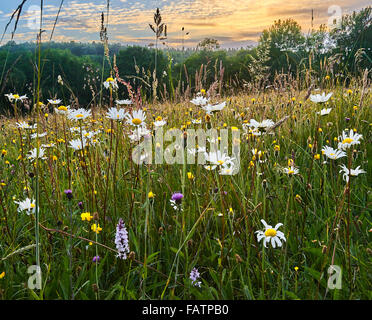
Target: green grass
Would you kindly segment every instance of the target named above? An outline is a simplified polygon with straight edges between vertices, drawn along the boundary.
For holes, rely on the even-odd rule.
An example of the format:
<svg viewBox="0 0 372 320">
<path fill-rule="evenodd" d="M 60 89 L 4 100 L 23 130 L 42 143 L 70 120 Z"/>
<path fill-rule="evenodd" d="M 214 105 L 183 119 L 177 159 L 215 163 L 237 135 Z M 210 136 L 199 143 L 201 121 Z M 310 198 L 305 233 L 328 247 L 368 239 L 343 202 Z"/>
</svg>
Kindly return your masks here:
<svg viewBox="0 0 372 320">
<path fill-rule="evenodd" d="M 40 138 L 41 143 L 55 143 L 56 147 L 46 149 L 46 160 L 39 161 L 40 207 L 40 254 L 43 288 L 33 292 L 27 288 L 27 268 L 35 263 L 35 246 L 35 229 L 34 216 L 19 212 L 14 201 L 35 198 L 35 168 L 26 157 L 27 152 L 36 147 L 36 140 L 29 137 L 31 131 L 15 129 L 15 119 L 1 119 L 0 148 L 7 151 L 0 160 L 0 179 L 4 182 L 0 189 L 0 274 L 4 271 L 5 275 L 0 281 L 0 299 L 70 299 L 73 293 L 75 299 L 354 299 L 371 299 L 371 181 L 369 161 L 371 149 L 371 95 L 369 90 L 360 106 L 361 87 L 355 82 L 352 87 L 353 93 L 348 93 L 346 88 L 339 86 L 325 89 L 335 94 L 325 107 L 333 109 L 329 115 L 321 117 L 315 113 L 324 107 L 304 99 L 306 92 L 279 93 L 275 91 L 257 96 L 255 104 L 251 100 L 252 96 L 242 95 L 226 98 L 228 105 L 221 113 L 212 117 L 212 127 L 234 126 L 241 129 L 244 121 L 270 119 L 277 121 L 288 115 L 289 119 L 273 131 L 274 135 L 266 134 L 260 138 L 241 135 L 241 164 L 239 174 L 232 176 L 220 176 L 214 171 L 207 171 L 200 165 L 135 165 L 129 156 L 133 147 L 127 136 L 129 125 L 109 122 L 102 110 L 94 110 L 94 121 L 83 121 L 85 130 L 101 129 L 96 146 L 87 148 L 82 156 L 66 146 L 73 137 L 67 128 L 77 125 L 58 115 L 40 116 L 39 133 L 48 132 L 47 136 Z M 348 165 L 348 157 L 324 163 L 325 156 L 315 159 L 325 144 L 337 148 L 336 138 L 346 129 L 354 129 L 364 136 L 352 155 L 352 169 L 360 165 L 367 173 L 351 178 L 349 199 L 339 165 Z M 166 128 L 176 127 L 205 128 L 204 111 L 186 102 L 178 104 L 168 102 L 146 106 L 147 122 L 150 126 L 153 117 L 161 116 L 167 120 Z M 262 242 L 258 243 L 255 231 L 264 230 L 261 219 L 274 226 L 280 222 L 287 240 L 281 248 L 263 247 Z M 114 238 L 119 217 L 123 219 L 128 229 L 131 258 L 123 261 L 116 258 Z M 332 261 L 342 268 L 342 290 L 327 290 L 327 270 Z M 175 212 L 168 202 L 174 191 L 183 192 L 182 212 Z M 90 212 L 103 229 L 97 236 L 91 229 L 92 222 L 81 221 L 81 212 Z M 291 178 L 279 169 L 287 166 L 291 158 L 301 172 Z M 192 286 L 189 275 L 194 266 L 201 272 L 201 288 Z M 253 148 L 264 151 L 265 163 L 251 158 Z M 189 120 L 202 117 L 202 125 L 186 125 Z M 73 199 L 69 202 L 64 193 L 64 189 L 73 189 Z M 69 267 L 70 233 L 72 237 L 72 271 Z M 91 261 L 97 252 L 101 259 L 98 266 Z M 186 172 L 192 172 L 196 179 L 189 180 Z M 156 195 L 151 201 L 147 196 L 150 190 Z M 24 120 L 33 121 L 37 118 L 34 114 Z M 274 151 L 274 145 L 281 146 L 277 155 Z M 24 134 L 22 147 L 19 133 Z M 233 117 L 242 112 L 243 118 Z M 24 158 L 19 159 L 21 147 Z M 83 201 L 83 210 L 77 205 Z"/>
</svg>

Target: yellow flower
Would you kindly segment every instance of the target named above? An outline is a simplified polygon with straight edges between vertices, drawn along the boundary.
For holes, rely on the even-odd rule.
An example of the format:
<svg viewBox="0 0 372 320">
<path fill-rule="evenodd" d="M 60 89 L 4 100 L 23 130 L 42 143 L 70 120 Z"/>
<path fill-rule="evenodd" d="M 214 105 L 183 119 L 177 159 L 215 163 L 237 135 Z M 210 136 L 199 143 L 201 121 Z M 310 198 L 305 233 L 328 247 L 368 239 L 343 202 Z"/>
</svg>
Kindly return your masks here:
<svg viewBox="0 0 372 320">
<path fill-rule="evenodd" d="M 323 131 L 322 128 L 318 128 L 318 132 L 322 132 Z"/>
<path fill-rule="evenodd" d="M 48 118 L 49 114 L 48 116 L 48 113 L 46 113 L 44 114 L 45 118 Z"/>
<path fill-rule="evenodd" d="M 354 92 L 350 89 L 346 91 L 348 92 L 347 93 L 350 95 Z"/>
<path fill-rule="evenodd" d="M 354 110 L 358 110 L 358 106 L 354 106 L 353 109 Z"/>
<path fill-rule="evenodd" d="M 203 94 L 207 93 L 206 92 L 206 90 L 205 89 L 201 89 L 200 93 Z"/>
<path fill-rule="evenodd" d="M 94 224 L 91 226 L 91 230 L 96 233 L 99 234 L 100 231 L 102 231 L 102 228 L 98 225 Z"/>
<path fill-rule="evenodd" d="M 330 76 L 328 75 L 326 75 L 325 78 L 325 80 L 330 80 Z"/>
<path fill-rule="evenodd" d="M 155 195 L 151 190 L 148 194 L 148 198 L 151 199 L 155 197 Z"/>
<path fill-rule="evenodd" d="M 5 271 L 3 271 L 0 275 L 0 279 L 3 279 L 5 276 Z"/>
<path fill-rule="evenodd" d="M 316 154 L 315 156 L 314 154 L 314 159 L 317 160 L 321 159 L 320 158 L 320 154 Z"/>
<path fill-rule="evenodd" d="M 7 150 L 3 149 L 1 153 L 2 153 L 3 157 L 4 156 L 7 154 Z"/>
<path fill-rule="evenodd" d="M 296 272 L 299 270 L 299 267 L 295 266 L 294 269 Z"/>
<path fill-rule="evenodd" d="M 275 145 L 274 147 L 274 151 L 280 151 L 280 145 Z"/>
<path fill-rule="evenodd" d="M 187 175 L 189 180 L 193 180 L 195 178 L 192 172 L 188 172 Z"/>
<path fill-rule="evenodd" d="M 84 212 L 86 213 L 82 213 L 81 216 L 82 221 L 86 221 L 85 220 L 89 222 L 94 217 L 89 213 L 91 212 Z"/>
</svg>

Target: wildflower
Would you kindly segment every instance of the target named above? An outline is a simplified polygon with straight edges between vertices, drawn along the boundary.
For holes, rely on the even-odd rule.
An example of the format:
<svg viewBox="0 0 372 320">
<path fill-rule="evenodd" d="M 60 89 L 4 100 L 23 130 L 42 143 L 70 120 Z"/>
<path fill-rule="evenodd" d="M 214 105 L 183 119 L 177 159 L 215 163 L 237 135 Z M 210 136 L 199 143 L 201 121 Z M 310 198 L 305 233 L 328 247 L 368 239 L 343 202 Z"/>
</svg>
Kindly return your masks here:
<svg viewBox="0 0 372 320">
<path fill-rule="evenodd" d="M 98 256 L 94 256 L 92 260 L 93 263 L 97 263 L 96 262 L 98 263 L 100 259 L 100 257 Z"/>
<path fill-rule="evenodd" d="M 118 251 L 118 253 L 117 257 L 124 260 L 127 259 L 127 254 L 129 254 L 130 250 L 129 251 L 128 233 L 126 229 L 125 225 L 122 219 L 120 218 L 118 223 L 117 226 L 115 240 L 116 247 Z"/>
<path fill-rule="evenodd" d="M 5 94 L 5 95 L 9 100 L 11 102 L 16 101 L 16 102 L 20 100 L 22 103 L 23 101 L 23 100 L 27 99 L 27 96 L 26 95 L 22 96 L 17 95 L 19 94 L 14 94 L 14 96 L 11 92 L 10 94 Z"/>
<path fill-rule="evenodd" d="M 156 196 L 155 195 L 151 190 L 148 194 L 148 198 L 151 199 L 152 199 Z"/>
<path fill-rule="evenodd" d="M 349 176 L 357 176 L 362 173 L 366 173 L 362 168 L 361 170 L 359 165 L 356 169 L 350 169 L 350 172 L 349 169 L 344 165 L 339 166 L 341 167 L 340 173 L 344 172 L 343 173 L 343 179 L 347 182 L 349 182 Z"/>
<path fill-rule="evenodd" d="M 58 114 L 60 114 L 64 115 L 68 114 L 70 110 L 70 106 L 61 106 L 57 108 L 55 108 L 55 112 Z"/>
<path fill-rule="evenodd" d="M 15 203 L 19 205 L 18 210 L 18 212 L 25 211 L 27 215 L 30 215 L 30 213 L 34 213 L 35 211 L 35 200 L 32 200 L 28 198 L 27 198 L 23 201 L 14 201 Z"/>
<path fill-rule="evenodd" d="M 265 227 L 265 231 L 256 231 L 257 235 L 257 239 L 259 243 L 263 238 L 264 240 L 264 246 L 266 249 L 266 244 L 271 242 L 272 247 L 275 248 L 276 246 L 281 247 L 283 243 L 279 240 L 286 241 L 286 239 L 283 233 L 277 229 L 284 224 L 278 222 L 274 228 L 266 223 L 265 220 L 261 219 L 261 221 Z"/>
<path fill-rule="evenodd" d="M 5 276 L 5 271 L 3 271 L 0 275 L 0 279 L 3 279 Z"/>
<path fill-rule="evenodd" d="M 53 100 L 48 99 L 48 102 L 53 105 L 57 105 L 61 103 L 61 100 L 59 99 L 51 99 Z"/>
<path fill-rule="evenodd" d="M 93 216 L 89 213 L 91 212 L 85 212 L 81 214 L 81 219 L 82 221 L 86 221 L 90 222 L 93 218 Z"/>
<path fill-rule="evenodd" d="M 294 269 L 296 272 L 299 270 L 299 267 L 295 266 Z"/>
<path fill-rule="evenodd" d="M 86 139 L 83 138 L 82 140 L 80 139 L 75 139 L 70 141 L 69 144 L 70 144 L 69 147 L 74 149 L 76 152 L 76 150 L 80 150 L 86 147 L 87 146 L 87 142 Z"/>
<path fill-rule="evenodd" d="M 197 269 L 197 268 L 194 267 L 190 273 L 190 278 L 192 282 L 193 287 L 194 286 L 201 287 L 201 281 L 196 281 L 200 278 L 200 274 Z"/>
<path fill-rule="evenodd" d="M 183 197 L 184 197 L 182 193 L 176 192 L 172 195 L 172 196 L 170 201 L 171 205 L 175 211 L 181 209 L 182 210 L 181 206 Z"/>
<path fill-rule="evenodd" d="M 114 89 L 118 89 L 118 87 L 117 80 L 111 77 L 109 77 L 109 79 L 108 77 L 104 83 L 105 88 L 108 89 L 110 88 L 116 90 Z"/>
<path fill-rule="evenodd" d="M 117 103 L 115 104 L 122 105 L 130 105 L 134 103 L 129 99 L 125 99 L 127 100 L 118 100 L 114 101 Z"/>
<path fill-rule="evenodd" d="M 288 168 L 284 168 L 283 171 L 290 176 L 293 175 L 295 175 L 299 173 L 299 170 L 293 166 L 289 166 Z"/>
<path fill-rule="evenodd" d="M 20 121 L 19 123 L 17 122 L 16 124 L 18 128 L 25 129 L 36 129 L 37 125 L 38 124 L 30 125 L 28 124 L 24 121 Z"/>
<path fill-rule="evenodd" d="M 349 95 L 353 94 L 353 91 L 350 89 L 348 89 L 347 92 Z"/>
<path fill-rule="evenodd" d="M 351 129 L 350 128 L 349 135 L 347 135 L 346 130 L 342 132 L 342 134 L 339 138 L 340 141 L 338 145 L 338 149 L 340 149 L 345 150 L 351 146 L 356 144 L 360 144 L 360 142 L 359 140 L 363 138 L 361 134 L 355 133 L 353 133 L 355 132 Z"/>
<path fill-rule="evenodd" d="M 102 231 L 102 229 L 99 225 L 98 223 L 98 225 L 94 223 L 91 227 L 91 230 L 96 233 L 99 234 L 100 231 Z"/>
<path fill-rule="evenodd" d="M 126 112 L 122 109 L 118 109 L 113 107 L 109 109 L 107 113 L 106 118 L 113 120 L 117 120 L 120 121 L 124 119 L 126 115 Z"/>
<path fill-rule="evenodd" d="M 316 113 L 322 116 L 327 115 L 331 112 L 332 108 L 326 108 L 324 109 L 323 109 L 319 112 Z"/>
<path fill-rule="evenodd" d="M 319 160 L 320 158 L 320 154 L 315 154 L 314 157 L 315 160 Z"/>
<path fill-rule="evenodd" d="M 208 113 L 206 114 L 211 114 L 213 112 L 220 111 L 226 106 L 226 102 L 221 102 L 223 103 L 211 105 L 209 104 L 205 106 L 202 107 L 202 109 L 203 109 Z"/>
<path fill-rule="evenodd" d="M 145 119 L 146 121 L 146 116 L 144 112 L 141 110 L 135 110 L 131 113 L 133 114 L 126 114 L 125 117 L 127 119 L 127 123 L 130 125 L 133 125 L 137 127 L 142 126 L 143 126 Z"/>
<path fill-rule="evenodd" d="M 38 148 L 35 148 L 29 152 L 31 154 L 28 157 L 29 160 L 33 161 L 37 159 L 37 158 L 42 159 L 46 159 L 46 157 L 44 157 L 45 150 L 43 148 L 39 148 L 39 150 L 36 149 Z"/>
<path fill-rule="evenodd" d="M 193 100 L 189 101 L 195 105 L 199 106 L 203 106 L 207 104 L 209 101 L 209 99 L 204 97 L 200 94 L 195 97 L 197 98 L 191 99 Z"/>
<path fill-rule="evenodd" d="M 80 108 L 76 110 L 71 110 L 68 114 L 68 118 L 71 120 L 83 120 L 91 116 L 91 110 L 86 110 L 82 108 Z"/>
<path fill-rule="evenodd" d="M 324 146 L 322 149 L 322 153 L 329 158 L 333 160 L 335 160 L 339 158 L 347 156 L 346 155 L 346 153 L 341 150 L 334 149 L 328 146 Z"/>
<path fill-rule="evenodd" d="M 322 95 L 318 94 L 314 95 L 310 95 L 310 100 L 315 103 L 323 103 L 328 101 L 333 94 L 332 92 L 326 95 L 325 94 L 323 91 Z"/>
<path fill-rule="evenodd" d="M 72 190 L 70 189 L 66 189 L 68 190 L 64 190 L 64 192 L 66 196 L 68 199 L 69 200 L 71 200 L 73 197 Z"/>
<path fill-rule="evenodd" d="M 192 172 L 188 172 L 187 175 L 187 176 L 189 180 L 193 180 L 195 177 Z"/>
</svg>

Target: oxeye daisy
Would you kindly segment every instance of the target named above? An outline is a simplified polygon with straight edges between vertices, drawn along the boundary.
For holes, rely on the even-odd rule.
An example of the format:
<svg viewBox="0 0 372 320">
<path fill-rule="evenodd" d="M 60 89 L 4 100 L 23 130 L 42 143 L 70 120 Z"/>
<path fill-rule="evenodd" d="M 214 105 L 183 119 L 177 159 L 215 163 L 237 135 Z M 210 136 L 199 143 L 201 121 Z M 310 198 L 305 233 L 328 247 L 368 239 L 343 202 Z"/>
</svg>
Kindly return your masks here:
<svg viewBox="0 0 372 320">
<path fill-rule="evenodd" d="M 226 106 L 226 102 L 221 102 L 223 103 L 212 105 L 208 104 L 208 105 L 202 107 L 202 109 L 203 109 L 208 113 L 206 114 L 211 114 L 212 112 L 221 111 Z"/>
<path fill-rule="evenodd" d="M 82 108 L 75 110 L 71 110 L 68 114 L 68 118 L 71 120 L 83 120 L 91 116 L 91 110 L 86 110 Z"/>
<path fill-rule="evenodd" d="M 332 108 L 326 108 L 324 109 L 323 109 L 319 112 L 316 113 L 322 116 L 327 115 L 331 112 Z"/>
<path fill-rule="evenodd" d="M 144 126 L 144 121 L 146 120 L 146 116 L 144 112 L 141 110 L 135 110 L 131 113 L 133 114 L 126 114 L 125 118 L 127 119 L 127 123 L 130 125 L 133 125 L 137 127 L 142 126 Z"/>
<path fill-rule="evenodd" d="M 193 100 L 189 101 L 195 105 L 199 106 L 203 106 L 207 104 L 209 101 L 209 99 L 204 97 L 200 94 L 199 94 L 195 97 L 197 98 L 191 99 Z"/>
<path fill-rule="evenodd" d="M 46 157 L 44 157 L 45 150 L 43 148 L 39 148 L 39 150 L 36 149 L 38 148 L 35 148 L 29 152 L 31 154 L 28 157 L 29 160 L 33 161 L 37 159 L 46 159 Z"/>
<path fill-rule="evenodd" d="M 263 238 L 264 240 L 263 244 L 266 249 L 266 244 L 271 242 L 272 247 L 275 248 L 276 246 L 281 247 L 282 245 L 282 241 L 286 241 L 286 239 L 283 232 L 279 231 L 278 228 L 284 224 L 280 223 L 276 224 L 274 228 L 266 223 L 265 220 L 261 219 L 262 224 L 264 225 L 265 229 L 264 231 L 256 231 L 257 235 L 257 239 L 259 243 Z"/>
<path fill-rule="evenodd" d="M 126 115 L 126 113 L 124 109 L 118 109 L 113 107 L 109 109 L 106 115 L 106 118 L 113 120 L 115 120 L 120 121 L 124 119 Z"/>
<path fill-rule="evenodd" d="M 339 138 L 338 150 L 339 149 L 345 150 L 347 149 L 351 146 L 356 144 L 360 144 L 360 141 L 358 141 L 364 137 L 362 135 L 355 132 L 351 129 L 349 131 L 349 134 L 347 134 L 346 130 L 342 132 L 342 134 Z"/>
<path fill-rule="evenodd" d="M 284 173 L 285 173 L 290 176 L 295 175 L 299 173 L 299 171 L 296 167 L 292 166 L 287 167 L 289 168 L 285 168 L 283 169 Z"/>
<path fill-rule="evenodd" d="M 80 139 L 75 139 L 70 141 L 69 143 L 69 147 L 74 149 L 76 152 L 76 150 L 80 150 L 86 147 L 87 146 L 87 142 L 86 139 L 83 138 L 82 140 Z"/>
<path fill-rule="evenodd" d="M 122 105 L 130 105 L 134 103 L 129 99 L 124 99 L 126 100 L 118 100 L 114 101 L 117 103 L 115 104 Z"/>
<path fill-rule="evenodd" d="M 346 153 L 341 150 L 335 149 L 332 148 L 328 146 L 324 146 L 322 149 L 323 154 L 329 158 L 330 159 L 335 160 L 346 156 Z"/>
<path fill-rule="evenodd" d="M 108 77 L 104 83 L 105 88 L 107 89 L 111 88 L 114 89 L 118 89 L 118 87 L 117 80 L 111 77 L 109 77 L 109 79 Z"/>
<path fill-rule="evenodd" d="M 334 93 L 330 93 L 326 95 L 325 94 L 323 91 L 322 95 L 318 94 L 314 95 L 310 95 L 310 100 L 315 103 L 323 103 L 328 101 L 333 94 Z"/>
<path fill-rule="evenodd" d="M 15 102 L 19 101 L 23 102 L 23 100 L 27 99 L 27 96 L 26 95 L 22 96 L 17 95 L 19 94 L 14 94 L 14 96 L 11 92 L 10 94 L 5 94 L 5 95 L 9 100 L 10 102 L 17 101 Z"/>
<path fill-rule="evenodd" d="M 48 99 L 48 102 L 53 105 L 57 105 L 61 103 L 61 100 L 59 99 L 50 99 L 52 100 Z"/>
<path fill-rule="evenodd" d="M 27 198 L 23 201 L 14 201 L 15 203 L 19 205 L 18 210 L 18 212 L 25 211 L 27 215 L 31 215 L 30 214 L 35 212 L 35 200 L 32 200 L 28 198 Z"/>
<path fill-rule="evenodd" d="M 350 172 L 349 169 L 344 165 L 339 166 L 341 167 L 340 173 L 343 173 L 343 179 L 347 182 L 349 182 L 349 176 L 353 176 L 355 177 L 359 175 L 359 174 L 366 173 L 362 168 L 361 170 L 359 165 L 356 169 L 350 169 Z"/>
</svg>

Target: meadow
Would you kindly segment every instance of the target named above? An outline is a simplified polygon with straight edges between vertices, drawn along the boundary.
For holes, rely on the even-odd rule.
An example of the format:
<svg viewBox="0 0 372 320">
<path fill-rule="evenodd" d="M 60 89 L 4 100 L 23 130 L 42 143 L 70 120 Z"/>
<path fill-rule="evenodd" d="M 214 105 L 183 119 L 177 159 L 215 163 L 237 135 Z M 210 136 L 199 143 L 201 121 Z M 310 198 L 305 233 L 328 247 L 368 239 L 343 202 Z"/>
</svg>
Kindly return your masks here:
<svg viewBox="0 0 372 320">
<path fill-rule="evenodd" d="M 181 66 L 179 82 L 172 78 L 172 60 L 160 71 L 158 47 L 149 53 L 155 59 L 154 70 L 138 71 L 135 77 L 121 79 L 115 56 L 110 56 L 107 36 L 102 13 L 101 37 L 104 53 L 100 73 L 89 104 L 80 104 L 68 77 L 54 75 L 52 80 L 58 88 L 53 96 L 49 85 L 42 86 L 44 64 L 41 26 L 34 59 L 36 66 L 32 86 L 22 93 L 22 87 L 12 87 L 11 69 L 7 72 L 3 88 L 14 88 L 2 96 L 0 127 L 0 299 L 123 300 L 152 299 L 177 300 L 195 299 L 216 300 L 307 300 L 372 299 L 371 194 L 371 115 L 372 97 L 369 52 L 354 48 L 352 61 L 335 63 L 336 54 L 315 58 L 316 52 L 303 51 L 307 61 L 296 64 L 286 55 L 276 71 L 270 71 L 277 59 L 268 53 L 268 45 L 263 42 L 249 54 L 246 71 L 250 78 L 232 81 L 236 75 L 224 76 L 225 68 L 219 61 L 198 66 L 194 76 Z M 164 32 L 157 10 L 152 28 L 157 42 Z M 206 145 L 200 137 L 191 144 L 192 129 L 217 134 L 208 137 Z M 147 142 L 151 143 L 138 160 L 133 151 Z M 156 138 L 159 129 L 171 136 L 160 143 Z M 217 51 L 205 47 L 197 56 L 206 56 Z M 298 27 L 289 20 L 275 28 Z M 84 66 L 77 76 L 82 77 L 92 70 Z M 201 155 L 206 163 L 190 163 Z M 370 16 L 371 7 L 363 12 Z M 156 76 L 164 74 L 162 82 Z"/>
<path fill-rule="evenodd" d="M 240 171 L 235 175 L 224 174 L 220 169 L 210 170 L 199 164 L 135 164 L 131 158 L 131 151 L 139 139 L 130 139 L 131 132 L 136 130 L 132 115 L 137 108 L 131 104 L 119 108 L 112 118 L 108 118 L 107 111 L 101 109 L 81 114 L 58 104 L 51 105 L 57 112 L 1 120 L 1 269 L 1 298 L 6 299 L 203 299 L 371 299 L 371 263 L 370 177 L 367 173 L 370 148 L 370 116 L 371 94 L 365 83 L 354 82 L 348 89 L 338 85 L 323 89 L 334 94 L 325 102 L 312 102 L 307 92 L 268 92 L 255 96 L 241 95 L 228 98 L 224 109 L 209 115 L 199 106 L 190 102 L 145 104 L 142 109 L 149 136 L 161 119 L 165 128 L 237 128 L 241 129 L 240 150 Z M 42 287 L 40 291 L 27 288 L 28 267 L 35 264 L 35 231 L 39 242 L 38 255 L 42 272 Z M 327 268 L 332 264 L 342 268 L 342 289 L 327 290 Z M 277 121 L 284 118 L 283 122 L 268 132 L 245 126 L 252 119 Z M 285 239 L 273 244 L 262 220 L 272 227 L 279 223 Z M 118 247 L 114 244 L 120 218 L 125 240 Z M 345 155 L 336 159 L 324 151 L 326 146 L 341 150 Z M 263 230 L 269 241 L 265 244 L 256 237 L 259 230 Z M 170 201 L 176 192 L 184 196 L 174 206 Z M 343 172 L 343 164 L 347 170 L 360 168 L 361 172 Z M 196 281 L 190 274 L 195 267 L 197 271 Z M 128 113 L 130 118 L 123 118 L 120 109 Z M 319 114 L 323 109 L 331 109 L 328 114 Z M 38 202 L 38 217 L 35 210 L 35 198 Z M 15 107 L 22 102 L 13 100 Z M 117 257 L 121 245 L 121 256 Z"/>
</svg>

